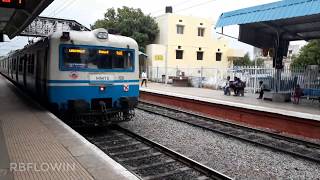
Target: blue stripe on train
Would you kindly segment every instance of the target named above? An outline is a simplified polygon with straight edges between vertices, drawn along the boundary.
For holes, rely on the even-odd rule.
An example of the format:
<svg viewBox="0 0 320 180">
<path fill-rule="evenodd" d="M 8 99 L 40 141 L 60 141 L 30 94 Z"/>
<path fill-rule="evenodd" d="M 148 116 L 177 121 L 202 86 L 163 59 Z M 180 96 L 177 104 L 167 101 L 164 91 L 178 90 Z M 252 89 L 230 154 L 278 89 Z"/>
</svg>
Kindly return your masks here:
<svg viewBox="0 0 320 180">
<path fill-rule="evenodd" d="M 126 93 L 123 89 L 123 85 L 117 85 L 113 86 L 107 86 L 105 90 L 106 91 L 101 92 L 99 88 L 99 86 L 49 86 L 48 92 L 49 100 L 50 103 L 57 103 L 60 107 L 67 104 L 68 100 L 79 100 L 81 99 L 86 101 L 91 104 L 91 100 L 97 98 L 112 98 L 112 102 L 113 104 L 120 99 L 118 98 L 125 97 L 138 97 L 139 95 L 139 85 L 130 85 L 129 87 L 129 91 L 127 92 Z"/>
<path fill-rule="evenodd" d="M 98 81 L 82 80 L 48 80 L 48 83 L 103 83 L 101 84 L 106 83 L 132 83 L 136 82 L 135 83 L 139 82 L 139 80 L 121 80 L 105 81 Z"/>
</svg>

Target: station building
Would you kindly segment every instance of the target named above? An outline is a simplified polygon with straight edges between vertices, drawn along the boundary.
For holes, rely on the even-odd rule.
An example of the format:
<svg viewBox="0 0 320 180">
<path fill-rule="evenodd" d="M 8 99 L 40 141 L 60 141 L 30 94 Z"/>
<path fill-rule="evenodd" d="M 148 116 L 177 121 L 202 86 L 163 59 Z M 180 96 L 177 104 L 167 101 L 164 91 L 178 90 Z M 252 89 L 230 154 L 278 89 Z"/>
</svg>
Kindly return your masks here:
<svg viewBox="0 0 320 180">
<path fill-rule="evenodd" d="M 226 69 L 233 65 L 234 57 L 242 57 L 245 55 L 242 51 L 229 48 L 228 42 L 224 37 L 214 38 L 213 33 L 214 21 L 209 19 L 190 16 L 185 16 L 174 14 L 171 7 L 167 7 L 165 14 L 155 18 L 160 30 L 154 43 L 147 46 L 146 53 L 148 56 L 147 66 L 153 68 L 157 67 L 164 68 L 213 68 Z"/>
</svg>

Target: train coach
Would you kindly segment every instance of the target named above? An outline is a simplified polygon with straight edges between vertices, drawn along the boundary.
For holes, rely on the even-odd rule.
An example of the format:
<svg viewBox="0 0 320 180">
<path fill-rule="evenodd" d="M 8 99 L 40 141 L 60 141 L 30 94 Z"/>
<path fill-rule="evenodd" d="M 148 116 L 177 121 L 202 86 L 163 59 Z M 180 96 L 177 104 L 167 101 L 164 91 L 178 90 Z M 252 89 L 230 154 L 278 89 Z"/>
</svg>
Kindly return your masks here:
<svg viewBox="0 0 320 180">
<path fill-rule="evenodd" d="M 138 45 L 135 40 L 123 36 L 108 34 L 107 30 L 103 29 L 98 29 L 91 31 L 76 31 L 56 32 L 49 36 L 35 43 L 28 45 L 22 49 L 10 53 L 0 61 L 0 72 L 25 91 L 27 91 L 49 106 L 51 110 L 60 115 L 72 123 L 81 123 L 97 125 L 106 125 L 129 120 L 134 116 L 134 108 L 138 101 L 139 91 Z"/>
</svg>

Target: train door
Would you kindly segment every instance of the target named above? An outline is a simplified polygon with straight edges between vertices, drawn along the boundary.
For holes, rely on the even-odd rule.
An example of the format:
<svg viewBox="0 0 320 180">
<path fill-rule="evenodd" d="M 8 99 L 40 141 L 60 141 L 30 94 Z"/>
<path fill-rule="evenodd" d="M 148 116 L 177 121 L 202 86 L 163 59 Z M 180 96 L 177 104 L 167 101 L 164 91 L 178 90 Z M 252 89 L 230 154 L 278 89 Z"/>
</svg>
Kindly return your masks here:
<svg viewBox="0 0 320 180">
<path fill-rule="evenodd" d="M 12 72 L 14 72 L 13 67 L 14 69 L 14 59 L 11 59 L 11 68 L 10 66 L 11 79 L 15 78 L 14 77 L 14 73 Z"/>
<path fill-rule="evenodd" d="M 15 76 L 16 79 L 17 84 L 19 79 L 18 76 L 18 66 L 20 57 L 18 56 L 15 60 L 15 75 L 16 77 Z"/>
<path fill-rule="evenodd" d="M 7 75 L 9 78 L 10 74 L 9 75 L 10 72 L 10 66 L 11 62 L 10 64 L 10 58 L 8 58 L 7 61 Z"/>
<path fill-rule="evenodd" d="M 41 95 L 41 59 L 42 55 L 41 50 L 38 50 L 37 52 L 36 65 L 36 69 L 35 84 L 36 94 Z M 39 97 L 38 95 L 37 97 Z"/>
<path fill-rule="evenodd" d="M 27 77 L 26 78 L 27 75 L 27 66 L 30 59 L 29 60 L 30 56 L 31 55 L 25 55 L 23 61 L 23 85 L 26 89 L 27 87 L 27 81 L 26 83 Z"/>
<path fill-rule="evenodd" d="M 48 73 L 48 48 L 46 48 L 44 53 L 43 68 L 43 81 L 42 86 L 43 94 L 44 98 L 47 98 L 48 93 L 47 89 L 48 91 L 47 87 Z"/>
<path fill-rule="evenodd" d="M 37 94 L 41 96 L 41 98 L 46 98 L 47 92 L 47 60 L 48 52 L 46 49 L 42 49 L 37 51 L 36 66 L 36 84 L 35 82 L 36 90 Z"/>
</svg>

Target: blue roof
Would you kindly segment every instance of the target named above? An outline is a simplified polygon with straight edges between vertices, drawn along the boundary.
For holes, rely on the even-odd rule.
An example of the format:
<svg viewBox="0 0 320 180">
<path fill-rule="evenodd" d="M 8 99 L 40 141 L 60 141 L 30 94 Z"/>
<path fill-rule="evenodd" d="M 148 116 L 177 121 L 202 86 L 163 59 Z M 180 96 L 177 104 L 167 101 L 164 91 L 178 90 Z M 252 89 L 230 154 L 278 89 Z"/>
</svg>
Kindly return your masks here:
<svg viewBox="0 0 320 180">
<path fill-rule="evenodd" d="M 320 14 L 320 0 L 284 0 L 276 2 L 247 8 L 224 13 L 221 15 L 215 27 L 221 27 L 231 25 L 241 24 L 245 24 L 259 22 L 270 21 L 283 19 L 292 18 L 303 16 L 307 16 L 316 14 Z"/>
</svg>

